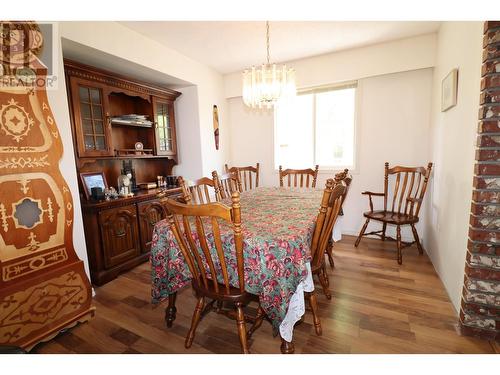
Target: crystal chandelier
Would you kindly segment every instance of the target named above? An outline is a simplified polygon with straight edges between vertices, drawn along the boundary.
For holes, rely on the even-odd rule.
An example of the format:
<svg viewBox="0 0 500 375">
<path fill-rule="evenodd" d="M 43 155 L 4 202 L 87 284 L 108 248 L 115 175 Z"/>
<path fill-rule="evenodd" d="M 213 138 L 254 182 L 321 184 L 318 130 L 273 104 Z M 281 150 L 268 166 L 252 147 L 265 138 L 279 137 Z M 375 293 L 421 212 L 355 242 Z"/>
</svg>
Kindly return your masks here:
<svg viewBox="0 0 500 375">
<path fill-rule="evenodd" d="M 294 96 L 296 93 L 295 74 L 295 70 L 291 68 L 287 68 L 286 65 L 278 66 L 275 64 L 270 64 L 269 29 L 269 23 L 267 20 L 266 26 L 267 63 L 258 68 L 254 67 L 244 70 L 243 75 L 243 100 L 246 105 L 252 108 L 261 108 L 264 106 L 270 109 L 278 99 L 287 96 Z"/>
</svg>

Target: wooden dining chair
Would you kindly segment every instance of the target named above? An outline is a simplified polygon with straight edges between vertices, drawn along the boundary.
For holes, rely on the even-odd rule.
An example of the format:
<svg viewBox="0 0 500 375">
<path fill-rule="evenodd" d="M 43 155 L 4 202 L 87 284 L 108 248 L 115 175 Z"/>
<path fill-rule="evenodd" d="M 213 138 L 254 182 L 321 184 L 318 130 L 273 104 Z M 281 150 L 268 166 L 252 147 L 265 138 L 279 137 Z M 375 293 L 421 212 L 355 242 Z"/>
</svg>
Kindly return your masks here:
<svg viewBox="0 0 500 375">
<path fill-rule="evenodd" d="M 184 203 L 201 204 L 211 203 L 216 201 L 215 186 L 214 181 L 207 177 L 203 177 L 197 180 L 188 183 L 184 180 L 182 176 L 178 176 L 178 186 L 181 187 L 183 192 L 182 196 Z"/>
<path fill-rule="evenodd" d="M 321 285 L 324 293 L 327 299 L 331 299 L 331 294 L 329 290 L 329 282 L 326 272 L 324 255 L 332 235 L 332 231 L 339 214 L 342 202 L 342 197 L 346 189 L 344 181 L 336 182 L 332 179 L 328 179 L 324 191 L 319 212 L 317 218 L 311 244 L 311 253 L 312 259 L 311 264 L 312 274 L 318 276 Z"/>
<path fill-rule="evenodd" d="M 259 163 L 257 163 L 255 167 L 251 166 L 239 167 L 233 167 L 229 168 L 227 164 L 225 164 L 225 169 L 226 173 L 235 173 L 237 174 L 243 190 L 244 191 L 250 190 L 259 186 Z"/>
<path fill-rule="evenodd" d="M 377 193 L 366 191 L 361 194 L 368 195 L 370 211 L 363 213 L 366 220 L 355 243 L 356 248 L 359 244 L 362 236 L 375 235 L 379 236 L 383 241 L 387 239 L 396 241 L 397 245 L 397 258 L 398 264 L 402 264 L 402 249 L 415 243 L 420 254 L 424 254 L 415 225 L 419 220 L 419 213 L 427 187 L 428 181 L 432 167 L 432 163 L 428 163 L 427 168 L 423 167 L 410 167 L 396 166 L 390 169 L 387 161 L 385 165 L 384 193 Z M 414 242 L 403 242 L 401 239 L 401 226 L 409 225 L 412 230 L 414 238 Z M 364 233 L 371 219 L 382 223 L 382 230 Z M 384 198 L 384 206 L 383 210 L 373 210 L 372 196 Z M 396 239 L 386 236 L 386 232 L 387 224 L 396 225 Z M 389 186 L 389 177 L 391 177 L 391 186 Z M 392 206 L 388 206 L 392 200 Z"/>
<path fill-rule="evenodd" d="M 348 173 L 349 171 L 348 169 L 344 169 L 343 171 L 336 174 L 335 177 L 335 183 L 344 182 L 346 188 L 342 196 L 341 206 L 340 209 L 339 216 L 344 216 L 343 205 L 350 187 L 352 180 L 352 176 Z M 331 237 L 326 250 L 326 254 L 328 258 L 329 262 L 331 268 L 334 268 L 333 249 L 333 240 Z"/>
<path fill-rule="evenodd" d="M 222 304 L 224 302 L 234 304 L 238 333 L 243 353 L 249 353 L 243 306 L 256 298 L 245 291 L 245 277 L 243 251 L 243 238 L 241 224 L 240 196 L 238 192 L 234 192 L 231 197 L 232 203 L 230 207 L 218 202 L 201 205 L 184 204 L 168 198 L 166 203 L 169 225 L 184 257 L 192 276 L 192 286 L 198 299 L 193 315 L 191 325 L 185 341 L 185 347 L 190 348 L 194 339 L 197 326 L 202 318 L 209 312 L 213 310 L 214 303 Z M 230 225 L 234 239 L 234 252 L 236 259 L 236 274 L 238 286 L 230 285 L 228 264 L 233 262 L 224 251 L 221 236 L 220 222 L 225 222 Z M 211 299 L 210 303 L 206 303 L 205 299 Z"/>
<path fill-rule="evenodd" d="M 319 165 L 316 165 L 314 170 L 309 168 L 307 169 L 287 169 L 283 170 L 281 164 L 279 167 L 279 173 L 280 187 L 284 187 L 284 178 L 287 177 L 287 187 L 304 187 L 308 188 L 310 187 L 315 188 L 318 173 Z"/>
<path fill-rule="evenodd" d="M 221 201 L 222 199 L 229 198 L 232 194 L 232 193 L 236 191 L 241 192 L 242 190 L 240 181 L 237 174 L 232 172 L 226 173 L 219 176 L 217 171 L 213 171 L 212 174 L 217 201 Z"/>
<path fill-rule="evenodd" d="M 335 175 L 335 182 L 337 183 L 341 181 L 345 182 L 346 188 L 343 194 L 342 199 L 340 211 L 339 215 L 342 216 L 344 215 L 343 208 L 344 203 L 348 193 L 352 180 L 352 175 L 349 174 L 349 170 L 348 169 L 344 169 L 344 171 L 339 173 Z"/>
</svg>

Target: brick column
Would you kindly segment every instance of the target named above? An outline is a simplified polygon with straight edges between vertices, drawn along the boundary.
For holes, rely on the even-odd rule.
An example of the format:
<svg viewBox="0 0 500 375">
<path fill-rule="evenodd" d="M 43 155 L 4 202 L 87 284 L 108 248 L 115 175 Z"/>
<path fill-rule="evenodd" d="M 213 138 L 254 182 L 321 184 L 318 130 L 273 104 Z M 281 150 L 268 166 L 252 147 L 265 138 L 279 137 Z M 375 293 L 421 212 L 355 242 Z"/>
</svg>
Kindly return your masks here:
<svg viewBox="0 0 500 375">
<path fill-rule="evenodd" d="M 471 209 L 468 248 L 466 259 L 464 283 L 461 305 L 460 318 L 460 326 L 462 334 L 478 336 L 488 339 L 500 340 L 500 21 L 488 21 L 484 23 L 483 58 L 476 160 Z"/>
</svg>

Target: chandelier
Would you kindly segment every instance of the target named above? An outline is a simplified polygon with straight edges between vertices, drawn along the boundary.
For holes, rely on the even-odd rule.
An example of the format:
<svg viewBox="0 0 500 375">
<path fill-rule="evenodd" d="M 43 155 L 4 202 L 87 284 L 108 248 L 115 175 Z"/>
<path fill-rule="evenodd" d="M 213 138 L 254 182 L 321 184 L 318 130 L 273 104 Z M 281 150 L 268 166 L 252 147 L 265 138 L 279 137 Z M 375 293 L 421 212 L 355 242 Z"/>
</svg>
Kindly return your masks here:
<svg viewBox="0 0 500 375">
<path fill-rule="evenodd" d="M 270 63 L 269 23 L 267 20 L 266 27 L 267 63 L 257 68 L 253 66 L 249 69 L 244 70 L 243 75 L 243 100 L 246 105 L 252 108 L 260 108 L 264 107 L 271 108 L 278 99 L 287 96 L 294 96 L 296 93 L 295 74 L 295 70 L 291 68 L 287 68 L 286 65 L 278 66 Z"/>
</svg>

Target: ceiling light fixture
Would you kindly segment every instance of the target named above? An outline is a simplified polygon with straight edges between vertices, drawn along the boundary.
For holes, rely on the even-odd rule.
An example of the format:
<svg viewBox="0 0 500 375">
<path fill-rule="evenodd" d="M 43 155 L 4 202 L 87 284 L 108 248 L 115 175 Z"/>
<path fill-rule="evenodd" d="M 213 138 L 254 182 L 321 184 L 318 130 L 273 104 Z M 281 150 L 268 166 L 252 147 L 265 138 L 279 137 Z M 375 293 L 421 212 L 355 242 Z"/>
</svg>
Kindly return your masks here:
<svg viewBox="0 0 500 375">
<path fill-rule="evenodd" d="M 244 70 L 243 75 L 243 100 L 246 105 L 252 108 L 260 108 L 264 107 L 271 108 L 277 100 L 285 96 L 293 96 L 296 94 L 295 71 L 293 68 L 287 68 L 286 65 L 278 66 L 270 63 L 269 23 L 267 20 L 266 27 L 267 63 L 258 68 L 254 67 Z"/>
</svg>

